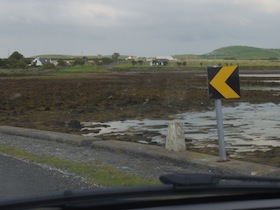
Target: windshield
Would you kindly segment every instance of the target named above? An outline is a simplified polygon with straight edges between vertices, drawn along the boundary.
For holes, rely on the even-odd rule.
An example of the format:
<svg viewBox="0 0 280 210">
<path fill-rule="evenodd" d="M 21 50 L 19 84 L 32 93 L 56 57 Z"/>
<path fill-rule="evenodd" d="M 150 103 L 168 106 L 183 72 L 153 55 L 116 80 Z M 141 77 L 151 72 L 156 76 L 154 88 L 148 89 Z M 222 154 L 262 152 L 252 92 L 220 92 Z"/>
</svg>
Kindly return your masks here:
<svg viewBox="0 0 280 210">
<path fill-rule="evenodd" d="M 172 173 L 198 173 L 279 177 L 280 123 L 280 73 L 279 18 L 280 2 L 271 0 L 229 1 L 209 0 L 143 0 L 139 1 L 125 0 L 56 0 L 0 0 L 0 7 L 0 196 L 0 200 L 57 193 L 67 190 L 77 191 L 106 189 L 113 187 L 152 186 L 160 185 L 159 176 Z"/>
</svg>

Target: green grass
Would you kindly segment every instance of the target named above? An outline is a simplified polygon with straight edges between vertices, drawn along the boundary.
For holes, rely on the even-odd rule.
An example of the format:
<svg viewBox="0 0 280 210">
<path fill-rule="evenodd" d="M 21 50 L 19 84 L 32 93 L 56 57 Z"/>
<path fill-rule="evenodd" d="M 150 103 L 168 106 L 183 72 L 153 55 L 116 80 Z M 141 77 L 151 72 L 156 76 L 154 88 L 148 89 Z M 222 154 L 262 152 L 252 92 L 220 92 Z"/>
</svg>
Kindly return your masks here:
<svg viewBox="0 0 280 210">
<path fill-rule="evenodd" d="M 104 186 L 116 187 L 135 186 L 152 185 L 159 184 L 159 181 L 155 180 L 147 180 L 141 177 L 131 174 L 124 172 L 113 167 L 98 161 L 84 162 L 80 163 L 59 158 L 52 156 L 48 156 L 35 154 L 22 149 L 20 149 L 5 145 L 0 145 L 0 153 L 6 154 L 18 158 L 23 159 L 41 164 L 43 164 L 70 172 L 83 177 L 90 183 L 99 185 Z"/>
<path fill-rule="evenodd" d="M 133 65 L 129 63 L 127 64 L 123 64 L 117 65 L 108 69 L 109 71 L 116 72 L 131 72 L 152 71 L 156 71 L 173 70 L 177 68 L 173 65 L 163 66 L 150 66 L 149 64 L 145 63 L 141 65 L 138 64 L 133 66 Z"/>
<path fill-rule="evenodd" d="M 221 66 L 228 65 L 235 65 L 247 67 L 247 66 L 258 67 L 266 67 L 264 66 L 270 67 L 274 66 L 279 68 L 280 66 L 280 62 L 271 61 L 267 60 L 233 60 L 215 59 L 189 59 L 188 58 L 186 67 L 200 67 L 204 68 L 208 66 L 219 65 L 223 65 Z M 170 65 L 176 65 L 177 61 L 172 61 L 174 62 L 170 62 Z"/>
<path fill-rule="evenodd" d="M 233 58 L 237 60 L 267 60 L 273 58 L 280 60 L 280 49 L 269 49 L 261 48 L 246 46 L 227 46 L 229 47 L 224 47 L 216 49 L 211 52 L 200 55 L 186 54 L 178 55 L 174 55 L 174 59 L 175 58 L 179 60 L 190 59 L 229 59 Z"/>
<path fill-rule="evenodd" d="M 99 66 L 95 65 L 74 65 L 76 66 L 66 67 L 61 69 L 56 72 L 57 73 L 87 73 L 102 72 L 106 71 L 105 69 Z"/>
<path fill-rule="evenodd" d="M 26 70 L 8 69 L 0 69 L 0 77 L 20 77 L 29 76 L 27 77 L 36 76 L 63 76 L 61 77 L 70 76 L 85 75 L 88 73 L 111 72 L 145 72 L 154 71 L 187 70 L 201 70 L 205 71 L 208 66 L 216 66 L 238 65 L 240 70 L 280 70 L 280 61 L 262 60 L 235 60 L 213 59 L 186 59 L 186 66 L 180 66 L 176 63 L 183 61 L 170 61 L 167 66 L 150 66 L 148 62 L 146 62 L 141 65 L 137 64 L 133 66 L 131 63 L 127 63 L 115 65 L 111 67 L 105 68 L 101 66 L 91 65 L 78 65 L 74 66 L 55 69 L 50 71 L 46 70 L 44 71 L 39 69 L 38 71 L 25 69 Z"/>
<path fill-rule="evenodd" d="M 216 54 L 216 58 L 221 59 L 232 58 L 244 60 L 248 60 L 252 59 L 256 60 L 265 59 L 276 58 L 280 59 L 280 49 L 269 49 L 253 47 L 245 46 L 228 46 L 230 47 L 225 47 L 214 50 L 212 53 L 209 53 L 213 55 L 205 54 L 200 57 L 207 58 L 209 58 L 215 56 L 214 54 Z"/>
<path fill-rule="evenodd" d="M 77 73 L 84 73 L 107 72 L 132 72 L 155 71 L 178 70 L 198 70 L 196 69 L 205 70 L 209 66 L 213 66 L 218 65 L 216 66 L 238 65 L 240 70 L 246 70 L 250 69 L 255 70 L 259 69 L 263 70 L 267 69 L 268 70 L 280 70 L 280 62 L 277 62 L 269 60 L 235 60 L 213 59 L 189 59 L 185 61 L 187 62 L 186 66 L 178 66 L 178 62 L 183 62 L 179 61 L 170 61 L 167 66 L 149 66 L 149 62 L 145 62 L 141 65 L 137 64 L 133 66 L 131 63 L 123 63 L 115 65 L 106 69 L 99 66 L 92 65 L 88 65 L 67 67 L 57 71 L 53 72 L 54 74 L 67 73 L 67 74 L 72 73 L 76 74 Z"/>
</svg>

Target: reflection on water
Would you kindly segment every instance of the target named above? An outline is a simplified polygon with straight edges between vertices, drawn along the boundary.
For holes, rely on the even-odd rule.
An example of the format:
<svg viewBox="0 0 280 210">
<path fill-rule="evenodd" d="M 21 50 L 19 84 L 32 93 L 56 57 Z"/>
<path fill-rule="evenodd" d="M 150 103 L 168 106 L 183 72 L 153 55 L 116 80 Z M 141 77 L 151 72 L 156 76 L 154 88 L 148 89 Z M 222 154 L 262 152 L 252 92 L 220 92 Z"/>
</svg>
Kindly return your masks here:
<svg viewBox="0 0 280 210">
<path fill-rule="evenodd" d="M 280 83 L 280 80 L 265 80 L 262 82 L 271 83 Z"/>
<path fill-rule="evenodd" d="M 222 111 L 223 113 L 225 139 L 227 148 L 235 152 L 241 152 L 259 150 L 267 151 L 271 148 L 280 146 L 280 134 L 279 130 L 280 124 L 280 105 L 271 103 L 259 104 L 241 103 L 235 107 L 223 107 Z M 148 131 L 155 132 L 155 135 L 151 137 L 153 141 L 159 144 L 164 144 L 168 124 L 171 120 L 154 120 L 146 119 L 142 120 L 134 120 L 107 122 L 102 124 L 98 122 L 84 122 L 84 130 L 89 130 L 88 136 L 98 136 L 106 134 L 116 135 L 125 134 L 131 135 L 136 134 L 140 134 Z M 184 122 L 185 126 L 185 133 L 186 139 L 191 141 L 192 145 L 196 147 L 217 147 L 217 128 L 214 107 L 213 111 L 201 112 L 197 113 L 193 112 L 172 116 L 174 120 L 180 120 Z M 91 130 L 95 132 L 90 132 Z"/>
<path fill-rule="evenodd" d="M 261 78 L 268 77 L 275 77 L 280 78 L 280 74 L 240 74 L 240 77 L 263 77 Z"/>
</svg>

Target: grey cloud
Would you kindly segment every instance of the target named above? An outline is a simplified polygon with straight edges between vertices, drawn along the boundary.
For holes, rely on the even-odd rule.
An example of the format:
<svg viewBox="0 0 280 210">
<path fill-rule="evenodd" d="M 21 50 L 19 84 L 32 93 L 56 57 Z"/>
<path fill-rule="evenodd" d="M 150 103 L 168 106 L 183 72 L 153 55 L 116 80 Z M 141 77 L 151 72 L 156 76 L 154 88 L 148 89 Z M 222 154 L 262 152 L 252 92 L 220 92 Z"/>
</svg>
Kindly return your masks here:
<svg viewBox="0 0 280 210">
<path fill-rule="evenodd" d="M 254 45 L 264 47 L 280 47 L 278 40 L 280 32 L 277 21 L 280 15 L 272 10 L 273 3 L 279 6 L 278 2 L 267 0 L 265 11 L 259 10 L 262 5 L 256 0 L 248 0 L 251 4 L 236 0 L 143 0 L 139 1 L 133 0 L 59 0 L 55 1 L 37 0 L 1 0 L 0 5 L 0 22 L 1 26 L 0 41 L 0 57 L 6 56 L 7 49 L 16 49 L 29 56 L 34 54 L 35 48 L 37 53 L 53 53 L 78 54 L 82 52 L 92 54 L 108 54 L 118 51 L 124 54 L 145 55 L 191 53 L 206 53 L 219 47 L 235 44 Z"/>
</svg>

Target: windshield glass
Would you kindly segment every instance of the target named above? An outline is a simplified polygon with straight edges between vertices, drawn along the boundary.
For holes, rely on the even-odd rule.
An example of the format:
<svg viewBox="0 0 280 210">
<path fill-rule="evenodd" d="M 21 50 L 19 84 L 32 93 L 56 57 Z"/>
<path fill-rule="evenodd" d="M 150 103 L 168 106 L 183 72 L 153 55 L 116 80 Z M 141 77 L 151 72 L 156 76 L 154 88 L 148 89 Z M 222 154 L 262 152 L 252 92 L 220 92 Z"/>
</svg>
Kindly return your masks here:
<svg viewBox="0 0 280 210">
<path fill-rule="evenodd" d="M 0 6 L 0 196 L 0 200 L 64 192 L 65 190 L 80 191 L 92 189 L 97 190 L 115 187 L 148 186 L 160 185 L 159 176 L 172 173 L 202 173 L 278 177 L 280 170 L 280 130 L 280 73 L 279 18 L 280 2 L 271 0 L 226 1 L 214 0 L 132 0 L 56 0 L 0 0 Z"/>
</svg>

